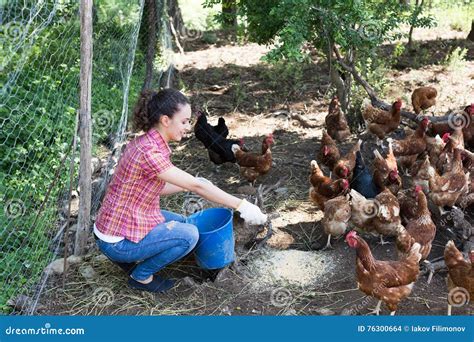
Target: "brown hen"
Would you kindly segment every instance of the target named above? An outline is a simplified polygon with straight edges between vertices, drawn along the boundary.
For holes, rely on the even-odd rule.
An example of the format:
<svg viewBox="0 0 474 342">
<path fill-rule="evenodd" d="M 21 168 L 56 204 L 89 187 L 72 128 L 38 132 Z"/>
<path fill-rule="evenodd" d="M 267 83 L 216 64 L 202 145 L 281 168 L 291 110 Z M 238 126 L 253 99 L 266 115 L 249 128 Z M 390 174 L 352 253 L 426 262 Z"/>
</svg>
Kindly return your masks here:
<svg viewBox="0 0 474 342">
<path fill-rule="evenodd" d="M 334 139 L 339 142 L 346 140 L 351 134 L 346 118 L 340 107 L 339 101 L 337 97 L 338 96 L 334 96 L 329 106 L 329 110 L 328 114 L 325 119 L 325 123 L 328 134 Z"/>
<path fill-rule="evenodd" d="M 379 190 L 382 191 L 388 188 L 395 196 L 400 189 L 402 185 L 402 180 L 398 173 L 397 162 L 393 153 L 391 142 L 389 142 L 389 150 L 386 157 L 384 159 L 378 150 L 374 150 L 374 155 L 375 157 L 373 162 L 374 172 L 373 176 L 374 182 Z"/>
<path fill-rule="evenodd" d="M 268 173 L 271 168 L 272 164 L 272 153 L 270 147 L 274 142 L 273 138 L 273 134 L 268 134 L 265 138 L 262 143 L 262 149 L 261 153 L 244 152 L 239 145 L 236 144 L 232 146 L 232 150 L 240 167 L 240 174 L 250 182 L 254 182 L 258 176 Z"/>
<path fill-rule="evenodd" d="M 317 156 L 318 160 L 321 164 L 327 166 L 332 171 L 337 162 L 340 158 L 340 153 L 338 148 L 335 142 L 327 132 L 323 130 L 320 149 Z"/>
<path fill-rule="evenodd" d="M 331 248 L 331 236 L 338 237 L 344 234 L 348 226 L 348 223 L 351 217 L 351 208 L 348 200 L 346 196 L 339 196 L 329 200 L 325 203 L 324 216 L 322 220 L 322 224 L 325 232 L 328 236 L 327 244 L 324 249 Z"/>
<path fill-rule="evenodd" d="M 380 311 L 380 306 L 382 301 L 386 304 L 392 315 L 394 315 L 401 300 L 408 297 L 411 292 L 419 274 L 419 263 L 421 256 L 419 251 L 420 245 L 415 243 L 406 257 L 397 261 L 383 261 L 375 259 L 366 241 L 357 235 L 356 231 L 351 231 L 346 236 L 346 241 L 350 247 L 356 249 L 356 275 L 359 289 L 368 296 L 372 296 L 380 300 L 374 312 L 378 315 Z"/>
<path fill-rule="evenodd" d="M 440 211 L 441 215 L 445 213 L 443 209 L 444 206 L 452 207 L 463 193 L 468 189 L 470 173 L 465 174 L 463 170 L 462 159 L 461 160 L 462 151 L 459 149 L 455 149 L 453 164 L 451 171 L 447 172 L 440 176 L 433 167 L 429 167 L 430 180 L 429 178 L 430 193 L 429 195 L 434 204 L 437 205 Z"/>
<path fill-rule="evenodd" d="M 431 217 L 431 214 L 428 208 L 427 199 L 420 186 L 416 186 L 414 190 L 417 200 L 417 211 L 412 219 L 407 222 L 406 227 L 400 226 L 397 239 L 397 249 L 402 256 L 408 253 L 415 242 L 421 244 L 420 252 L 422 255 L 422 260 L 426 259 L 431 251 L 432 243 L 435 237 L 436 231 L 436 227 Z M 433 272 L 430 272 L 428 279 L 428 283 L 430 283 L 432 278 Z"/>
<path fill-rule="evenodd" d="M 421 87 L 414 90 L 412 94 L 412 103 L 414 111 L 417 115 L 423 110 L 425 110 L 435 105 L 436 103 L 437 90 L 432 87 Z"/>
<path fill-rule="evenodd" d="M 337 178 L 352 179 L 352 175 L 356 162 L 356 152 L 360 151 L 362 140 L 358 140 L 358 141 L 345 156 L 339 159 L 334 167 L 333 172 Z"/>
<path fill-rule="evenodd" d="M 392 132 L 396 130 L 400 124 L 401 118 L 400 111 L 402 106 L 402 102 L 399 98 L 396 102 L 394 102 L 389 112 L 388 111 L 374 107 L 371 105 L 370 101 L 366 101 L 363 103 L 362 114 L 367 126 L 367 130 L 373 134 L 377 136 L 377 144 L 380 145 L 385 136 Z"/>
<path fill-rule="evenodd" d="M 332 180 L 332 179 L 324 175 L 322 171 L 316 161 L 312 159 L 311 164 L 311 173 L 309 179 L 311 185 L 309 191 L 310 200 L 317 204 L 320 209 L 324 211 L 325 207 L 325 202 L 331 199 L 343 194 L 348 190 L 349 186 L 349 181 L 345 179 Z"/>
<path fill-rule="evenodd" d="M 452 300 L 458 296 L 460 300 L 470 301 L 470 303 L 474 303 L 474 250 L 469 251 L 469 260 L 465 260 L 461 252 L 456 247 L 452 240 L 445 245 L 444 255 L 445 263 L 448 269 L 448 276 L 447 281 L 449 293 L 448 296 L 448 316 L 451 315 L 452 305 Z"/>
</svg>

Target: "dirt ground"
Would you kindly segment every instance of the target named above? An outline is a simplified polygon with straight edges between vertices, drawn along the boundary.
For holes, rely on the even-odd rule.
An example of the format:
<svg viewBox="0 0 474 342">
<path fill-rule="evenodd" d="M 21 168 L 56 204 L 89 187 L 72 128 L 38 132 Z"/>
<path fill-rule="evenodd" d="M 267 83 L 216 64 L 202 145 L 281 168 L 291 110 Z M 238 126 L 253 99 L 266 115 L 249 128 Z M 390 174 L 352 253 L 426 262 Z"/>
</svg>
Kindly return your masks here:
<svg viewBox="0 0 474 342">
<path fill-rule="evenodd" d="M 97 252 L 91 240 L 91 251 L 82 264 L 71 266 L 64 289 L 60 277 L 51 277 L 40 300 L 42 307 L 38 313 L 50 315 L 275 315 L 366 315 L 376 304 L 376 300 L 368 297 L 358 290 L 355 278 L 355 254 L 342 239 L 333 242 L 334 250 L 319 250 L 326 240 L 321 224 L 322 213 L 308 201 L 308 186 L 309 164 L 317 152 L 330 96 L 328 67 L 317 59 L 292 78 L 259 61 L 269 48 L 251 44 L 241 46 L 221 43 L 211 46 L 195 41 L 186 46 L 187 53 L 177 58 L 180 79 L 194 106 L 209 111 L 211 124 L 221 115 L 225 118 L 232 137 L 242 138 L 251 149 L 259 149 L 263 136 L 273 131 L 275 142 L 273 148 L 274 164 L 270 173 L 255 183 L 270 191 L 264 196 L 264 210 L 271 215 L 274 234 L 264 245 L 252 244 L 266 231 L 247 231 L 239 219 L 234 220 L 237 262 L 219 273 L 199 270 L 192 256 L 165 269 L 162 274 L 180 279 L 177 287 L 165 294 L 155 295 L 133 291 L 126 287 L 127 276 Z M 399 97 L 408 100 L 412 90 L 421 84 L 435 86 L 440 94 L 438 104 L 433 111 L 436 116 L 472 102 L 474 91 L 474 46 L 449 32 L 428 36 L 419 31 L 415 38 L 432 39 L 419 42 L 416 52 L 404 54 L 387 73 L 384 80 L 387 84 L 386 101 Z M 176 165 L 190 172 L 207 178 L 228 192 L 241 196 L 249 191 L 247 182 L 241 179 L 236 165 L 215 166 L 209 160 L 206 151 L 191 133 L 178 145 L 173 145 L 173 160 Z M 425 275 L 420 276 L 411 295 L 400 303 L 397 315 L 445 315 L 447 307 L 446 271 L 438 271 L 429 285 Z M 453 70 L 439 64 L 450 50 L 458 45 L 468 48 L 465 65 Z M 378 239 L 367 237 L 376 259 L 396 259 L 395 243 L 382 246 L 377 243 Z M 446 242 L 453 237 L 447 229 L 439 226 L 429 259 L 441 257 Z M 164 199 L 164 208 L 182 211 L 183 195 Z M 288 119 L 287 113 L 299 113 L 314 124 L 316 128 L 303 128 L 298 121 Z M 371 160 L 374 146 L 370 140 L 363 147 L 364 158 Z M 453 315 L 472 314 L 472 307 L 453 308 Z M 355 134 L 340 147 L 345 153 L 358 138 Z M 92 267 L 95 276 L 85 281 L 82 271 L 84 267 Z M 394 46 L 384 46 L 381 52 L 389 56 Z M 469 211 L 468 218 L 472 222 L 473 216 Z M 382 314 L 389 314 L 384 306 Z"/>
</svg>

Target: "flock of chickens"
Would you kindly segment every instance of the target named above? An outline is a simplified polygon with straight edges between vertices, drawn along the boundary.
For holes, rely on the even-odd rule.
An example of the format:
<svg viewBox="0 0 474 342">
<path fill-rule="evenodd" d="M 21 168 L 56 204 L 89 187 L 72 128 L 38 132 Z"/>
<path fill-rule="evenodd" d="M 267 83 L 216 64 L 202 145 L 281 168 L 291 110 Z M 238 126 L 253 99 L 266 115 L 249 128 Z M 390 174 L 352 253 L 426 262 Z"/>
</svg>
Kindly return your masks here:
<svg viewBox="0 0 474 342">
<path fill-rule="evenodd" d="M 371 171 L 365 162 L 361 152 L 362 140 L 358 140 L 346 154 L 342 156 L 336 142 L 346 141 L 352 135 L 337 98 L 333 96 L 325 122 L 326 126 L 316 160 L 311 161 L 309 198 L 325 213 L 321 222 L 328 237 L 326 248 L 331 247 L 331 237 L 339 237 L 347 232 L 345 239 L 349 246 L 356 250 L 356 275 L 359 287 L 362 292 L 379 300 L 374 313 L 379 314 L 382 301 L 386 304 L 392 315 L 396 312 L 399 302 L 409 296 L 420 273 L 419 262 L 429 265 L 428 258 L 437 229 L 432 217 L 432 210 L 438 208 L 440 215 L 445 213 L 444 208 L 456 206 L 466 209 L 474 203 L 474 154 L 470 150 L 474 145 L 474 104 L 468 106 L 451 118 L 464 120 L 462 126 L 452 122 L 432 122 L 426 117 L 422 117 L 415 131 L 406 127 L 404 140 L 394 140 L 388 136 L 400 127 L 402 102 L 399 98 L 388 111 L 371 106 L 370 101 L 363 102 L 362 113 L 369 134 L 374 135 L 382 153 L 375 148 Z M 193 131 L 208 151 L 210 160 L 216 164 L 230 162 L 239 164 L 241 176 L 253 183 L 261 175 L 267 174 L 272 165 L 271 145 L 275 142 L 272 134 L 265 136 L 260 153 L 249 152 L 242 140 L 227 139 L 228 131 L 223 118 L 219 118 L 217 126 L 208 125 L 206 115 L 200 112 Z M 444 256 L 448 271 L 448 286 L 450 290 L 456 287 L 466 289 L 472 302 L 474 298 L 474 249 L 469 254 L 469 261 L 465 259 L 452 240 L 446 244 Z M 383 245 L 383 237 L 394 236 L 399 259 L 383 261 L 375 259 L 368 244 L 357 232 L 378 234 Z M 437 90 L 429 86 L 415 89 L 412 95 L 412 104 L 417 114 L 436 104 Z M 434 272 L 429 273 L 429 283 Z M 448 304 L 448 315 L 452 306 Z"/>
<path fill-rule="evenodd" d="M 342 157 L 335 141 L 341 142 L 349 137 L 350 130 L 335 96 L 329 106 L 329 113 L 325 119 L 327 131 L 323 132 L 320 151 L 317 156 L 318 161 L 311 161 L 310 197 L 324 213 L 322 223 L 328 238 L 326 248 L 330 246 L 331 236 L 340 236 L 349 229 L 378 234 L 384 244 L 383 237 L 394 235 L 399 258 L 395 261 L 381 261 L 375 259 L 367 242 L 353 230 L 348 233 L 345 239 L 349 246 L 356 249 L 356 273 L 360 291 L 379 300 L 375 313 L 379 314 L 381 301 L 385 303 L 393 315 L 396 311 L 398 303 L 409 295 L 419 274 L 419 261 L 429 264 L 427 260 L 436 234 L 436 228 L 428 203 L 429 199 L 444 215 L 444 208 L 456 206 L 467 208 L 474 202 L 473 179 L 474 154 L 467 148 L 474 146 L 474 124 L 471 119 L 474 114 L 474 105 L 467 106 L 460 114 L 465 120 L 465 127 L 457 127 L 452 123 L 431 122 L 426 116 L 421 119 L 415 131 L 408 129 L 403 140 L 396 140 L 386 137 L 400 126 L 402 101 L 396 100 L 389 111 L 373 107 L 369 102 L 363 103 L 362 113 L 369 134 L 375 135 L 379 147 L 385 138 L 389 145 L 384 158 L 378 149 L 374 149 L 373 172 L 367 167 L 360 151 L 362 140 L 358 142 Z M 451 240 L 445 247 L 445 262 L 448 268 L 450 289 L 457 286 L 466 289 L 474 300 L 474 271 L 472 267 L 474 251 L 470 252 L 470 261 L 465 261 L 461 253 Z M 413 94 L 412 99 L 415 112 L 419 113 L 435 104 L 436 90 L 430 87 L 418 88 Z M 325 175 L 318 162 L 332 172 L 334 179 Z M 428 283 L 433 275 L 430 271 Z M 403 171 L 404 177 L 400 175 L 399 170 Z"/>
</svg>

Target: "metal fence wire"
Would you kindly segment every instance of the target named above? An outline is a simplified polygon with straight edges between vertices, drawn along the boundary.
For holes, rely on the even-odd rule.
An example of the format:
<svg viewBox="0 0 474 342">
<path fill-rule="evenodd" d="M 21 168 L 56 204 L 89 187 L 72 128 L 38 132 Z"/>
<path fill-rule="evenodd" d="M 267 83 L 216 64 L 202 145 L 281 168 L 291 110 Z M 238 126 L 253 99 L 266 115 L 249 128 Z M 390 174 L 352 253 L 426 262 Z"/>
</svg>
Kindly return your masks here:
<svg viewBox="0 0 474 342">
<path fill-rule="evenodd" d="M 64 233 L 75 235 L 74 222 L 77 218 L 80 190 L 77 185 L 79 160 L 73 145 L 79 100 L 80 53 L 80 24 L 79 1 L 71 0 L 29 1 L 0 1 L 0 203 L 0 281 L 2 288 L 0 295 L 0 312 L 10 313 L 13 307 L 25 314 L 33 314 L 47 277 L 53 272 L 46 267 L 54 260 L 63 256 L 65 247 L 68 256 L 73 253 L 72 245 L 64 246 Z M 142 15 L 146 9 L 145 0 L 95 0 L 92 14 L 93 26 L 92 121 L 93 142 L 92 217 L 97 209 L 125 139 L 129 113 L 143 85 L 145 75 L 146 37 L 149 27 Z M 171 69 L 165 52 L 171 48 L 166 1 L 151 1 L 158 13 L 155 31 L 158 49 L 154 57 L 154 72 L 152 86 L 158 86 L 165 71 Z M 73 192 L 69 191 L 69 166 L 73 164 Z M 68 202 L 71 201 L 71 229 L 67 229 Z"/>
</svg>

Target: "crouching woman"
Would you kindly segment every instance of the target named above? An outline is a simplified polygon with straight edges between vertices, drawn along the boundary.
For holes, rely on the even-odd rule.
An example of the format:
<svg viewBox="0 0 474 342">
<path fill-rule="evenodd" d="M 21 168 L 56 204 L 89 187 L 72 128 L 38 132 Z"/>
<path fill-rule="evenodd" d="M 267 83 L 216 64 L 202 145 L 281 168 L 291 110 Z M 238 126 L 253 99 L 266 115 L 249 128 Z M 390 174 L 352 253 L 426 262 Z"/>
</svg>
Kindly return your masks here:
<svg viewBox="0 0 474 342">
<path fill-rule="evenodd" d="M 171 141 L 180 141 L 185 133 L 190 129 L 191 108 L 188 99 L 179 91 L 172 89 L 167 89 L 157 92 L 147 91 L 142 93 L 134 110 L 133 117 L 134 128 L 146 132 L 129 142 L 119 161 L 99 211 L 94 227 L 94 232 L 99 249 L 110 259 L 123 268 L 129 275 L 128 285 L 133 288 L 153 292 L 163 292 L 174 286 L 174 280 L 165 279 L 155 274 L 166 266 L 184 257 L 195 247 L 199 237 L 197 229 L 194 225 L 188 224 L 184 216 L 160 209 L 160 197 L 183 191 L 191 191 L 204 198 L 239 211 L 242 218 L 251 224 L 264 224 L 267 218 L 258 207 L 223 191 L 211 183 L 197 178 L 173 165 L 170 159 L 171 150 L 167 144 Z"/>
</svg>

